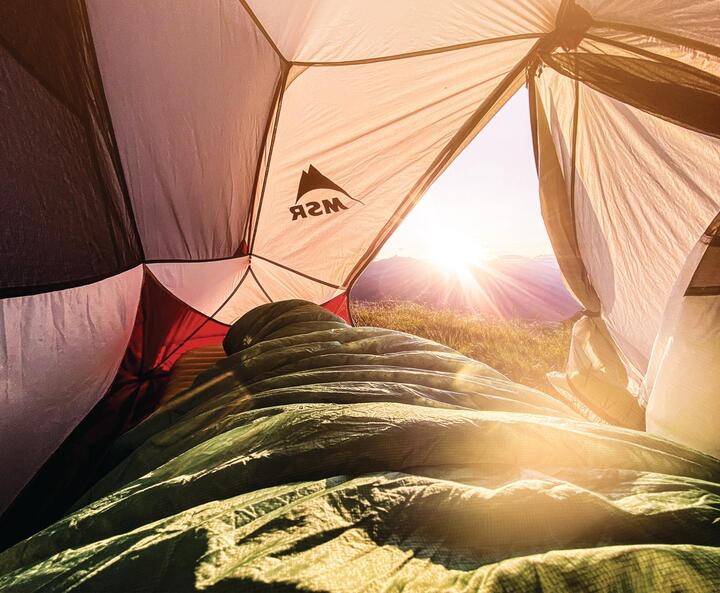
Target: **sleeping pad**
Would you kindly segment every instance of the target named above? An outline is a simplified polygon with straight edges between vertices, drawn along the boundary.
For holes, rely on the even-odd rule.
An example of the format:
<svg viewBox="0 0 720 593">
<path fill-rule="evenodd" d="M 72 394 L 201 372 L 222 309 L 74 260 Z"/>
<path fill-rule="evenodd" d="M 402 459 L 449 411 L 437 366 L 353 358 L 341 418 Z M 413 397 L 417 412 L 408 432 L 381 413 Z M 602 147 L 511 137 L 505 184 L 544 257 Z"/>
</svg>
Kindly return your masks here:
<svg viewBox="0 0 720 593">
<path fill-rule="evenodd" d="M 586 422 L 557 399 L 511 381 L 488 366 L 431 341 L 387 329 L 350 327 L 329 312 L 303 301 L 288 301 L 255 308 L 232 326 L 224 344 L 228 356 L 114 444 L 106 473 L 60 521 L 0 554 L 0 590 L 5 591 L 379 591 L 543 591 L 552 593 L 590 591 L 720 591 L 720 461 L 642 432 Z"/>
</svg>

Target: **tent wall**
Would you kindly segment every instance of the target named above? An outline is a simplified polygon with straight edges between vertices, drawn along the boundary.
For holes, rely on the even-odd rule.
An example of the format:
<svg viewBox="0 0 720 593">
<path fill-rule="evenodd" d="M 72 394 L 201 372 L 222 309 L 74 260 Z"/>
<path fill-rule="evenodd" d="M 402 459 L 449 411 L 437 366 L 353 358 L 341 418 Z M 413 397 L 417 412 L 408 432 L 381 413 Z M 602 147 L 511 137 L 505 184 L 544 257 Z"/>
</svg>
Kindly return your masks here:
<svg viewBox="0 0 720 593">
<path fill-rule="evenodd" d="M 82 297 L 82 306 L 93 312 L 91 327 L 57 328 L 55 339 L 41 353 L 48 365 L 31 376 L 34 385 L 15 386 L 34 397 L 26 398 L 25 408 L 34 403 L 37 408 L 18 410 L 2 450 L 9 456 L 2 459 L 3 466 L 14 467 L 12 487 L 18 491 L 29 478 L 33 478 L 0 520 L 0 549 L 13 544 L 56 521 L 98 477 L 97 470 L 107 459 L 107 448 L 116 436 L 143 418 L 154 409 L 168 380 L 168 371 L 177 358 L 188 349 L 221 342 L 229 327 L 194 310 L 167 291 L 148 270 L 139 267 L 130 272 L 89 286 L 75 289 L 75 300 L 59 292 L 24 299 L 62 300 L 69 322 L 78 317 L 75 307 Z M 15 353 L 28 352 L 28 364 L 11 361 L 13 369 L 23 369 L 36 363 L 38 352 L 32 345 L 11 344 Z M 77 392 L 63 393 L 48 388 L 46 369 L 54 369 L 57 364 L 65 373 L 52 373 L 60 386 L 66 385 Z M 28 439 L 28 431 L 37 436 L 44 435 L 42 455 L 23 456 L 20 446 L 35 446 L 35 439 Z M 134 299 L 122 308 L 110 306 L 122 293 L 118 288 L 126 288 Z M 41 318 L 49 327 L 57 310 L 38 316 L 36 311 L 24 310 L 23 315 Z M 122 333 L 110 323 L 122 314 Z M 52 335 L 45 326 L 33 334 L 38 341 L 43 334 Z M 111 349 L 107 342 L 111 337 L 117 340 Z M 35 471 L 42 463 L 42 469 L 33 477 Z"/>
<path fill-rule="evenodd" d="M 96 283 L 65 290 L 0 300 L 0 323 L 3 329 L 3 339 L 0 343 L 0 400 L 3 406 L 0 418 L 0 465 L 4 479 L 0 491 L 0 508 L 4 508 L 44 462 L 110 387 L 128 343 L 138 305 L 143 273 L 139 267 Z"/>
<path fill-rule="evenodd" d="M 121 2 L 88 1 L 89 16 L 107 96 L 146 258 L 150 260 L 196 260 L 236 256 L 241 246 L 259 158 L 273 103 L 274 90 L 281 76 L 281 60 L 239 2 L 187 2 L 130 0 Z"/>
<path fill-rule="evenodd" d="M 703 32 L 697 24 L 698 4 L 676 7 L 676 30 L 663 30 L 663 14 L 646 5 L 625 22 L 614 22 L 612 12 L 580 2 L 594 12 L 581 35 L 561 38 L 562 49 L 541 48 L 539 67 L 531 72 L 531 103 L 544 218 L 568 284 L 596 320 L 580 319 L 573 334 L 573 352 L 583 353 L 569 360 L 567 374 L 552 374 L 553 384 L 590 404 L 602 403 L 609 418 L 611 409 L 622 410 L 621 424 L 631 425 L 636 409 L 621 389 L 626 382 L 617 366 L 618 354 L 629 374 L 629 386 L 647 409 L 648 430 L 717 454 L 715 399 L 717 390 L 716 306 L 712 298 L 697 300 L 691 289 L 683 296 L 694 267 L 690 262 L 699 237 L 717 211 L 719 199 L 716 189 L 720 150 L 717 114 L 720 110 L 720 55 L 717 17 Z M 705 266 L 697 269 L 694 278 L 700 278 L 710 269 L 714 278 L 717 261 L 708 255 Z M 607 351 L 606 328 L 617 352 Z M 707 3 L 703 9 L 708 17 L 713 11 Z M 699 282 L 712 287 L 712 280 L 705 278 Z"/>
<path fill-rule="evenodd" d="M 600 298 L 608 327 L 622 350 L 642 374 L 647 368 L 647 362 L 673 285 L 690 251 L 720 206 L 716 174 L 720 167 L 720 141 L 666 122 L 583 87 L 577 135 L 576 220 L 584 260 Z"/>
<path fill-rule="evenodd" d="M 718 6 L 716 0 L 674 0 L 670 2 L 663 0 L 590 0 L 578 0 L 577 4 L 586 10 L 598 24 L 613 24 L 615 29 L 640 31 L 658 40 L 664 38 L 672 41 L 675 46 L 681 45 L 690 46 L 692 41 L 698 44 L 705 44 L 716 49 L 720 46 L 720 23 L 718 19 Z"/>
<path fill-rule="evenodd" d="M 643 396 L 648 400 L 647 413 L 648 430 L 692 447 L 720 457 L 720 438 L 718 434 L 718 419 L 720 415 L 720 373 L 711 371 L 720 368 L 720 213 L 691 251 L 675 284 L 667 305 L 662 326 L 656 339 L 644 384 Z"/>
<path fill-rule="evenodd" d="M 529 96 L 536 162 L 539 179 L 539 193 L 542 216 L 565 283 L 568 289 L 587 310 L 596 315 L 600 310 L 600 302 L 587 272 L 580 250 L 575 222 L 574 196 L 571 187 L 573 175 L 573 137 L 576 93 L 578 85 L 569 79 L 557 77 L 558 92 L 551 103 L 547 102 L 547 111 L 537 90 L 537 77 L 529 76 Z"/>
<path fill-rule="evenodd" d="M 581 256 L 591 284 L 599 296 L 602 314 L 615 340 L 639 377 L 644 374 L 672 287 L 690 251 L 716 212 L 720 202 L 716 187 L 716 172 L 720 166 L 720 139 L 690 130 L 639 110 L 559 74 L 547 67 L 535 81 L 545 117 L 549 123 L 556 146 L 557 157 L 574 180 L 568 190 L 573 200 L 574 226 Z"/>
<path fill-rule="evenodd" d="M 0 4 L 0 184 L 3 223 L 0 240 L 3 262 L 0 268 L 0 298 L 31 294 L 85 284 L 122 272 L 140 263 L 142 252 L 134 227 L 103 95 L 101 78 L 95 64 L 83 6 L 71 0 L 41 3 L 31 10 L 24 1 L 9 0 Z"/>
</svg>

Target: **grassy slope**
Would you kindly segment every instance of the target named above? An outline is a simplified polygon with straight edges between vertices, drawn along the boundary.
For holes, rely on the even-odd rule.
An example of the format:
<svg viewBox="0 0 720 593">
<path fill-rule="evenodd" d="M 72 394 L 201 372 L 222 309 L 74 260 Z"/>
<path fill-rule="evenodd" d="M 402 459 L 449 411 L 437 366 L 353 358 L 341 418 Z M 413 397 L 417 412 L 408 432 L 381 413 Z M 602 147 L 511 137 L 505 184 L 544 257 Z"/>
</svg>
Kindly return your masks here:
<svg viewBox="0 0 720 593">
<path fill-rule="evenodd" d="M 436 310 L 414 304 L 402 303 L 355 303 L 351 306 L 356 325 L 384 327 L 414 334 L 445 344 L 468 356 L 488 364 L 515 381 L 544 390 L 548 388 L 545 372 L 564 369 L 567 359 L 570 340 L 570 323 L 557 325 L 515 320 L 488 320 L 446 310 Z"/>
</svg>

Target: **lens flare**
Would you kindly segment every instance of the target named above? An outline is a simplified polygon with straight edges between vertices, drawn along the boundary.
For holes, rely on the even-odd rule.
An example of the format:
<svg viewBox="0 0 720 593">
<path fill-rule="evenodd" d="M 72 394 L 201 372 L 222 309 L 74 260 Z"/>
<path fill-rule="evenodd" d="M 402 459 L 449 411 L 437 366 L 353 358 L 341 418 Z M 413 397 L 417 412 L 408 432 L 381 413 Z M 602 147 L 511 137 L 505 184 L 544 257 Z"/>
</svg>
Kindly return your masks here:
<svg viewBox="0 0 720 593">
<path fill-rule="evenodd" d="M 449 274 L 455 275 L 464 282 L 474 281 L 473 269 L 480 267 L 489 255 L 486 249 L 482 244 L 467 237 L 449 232 L 437 237 L 429 257 L 432 264 Z"/>
</svg>

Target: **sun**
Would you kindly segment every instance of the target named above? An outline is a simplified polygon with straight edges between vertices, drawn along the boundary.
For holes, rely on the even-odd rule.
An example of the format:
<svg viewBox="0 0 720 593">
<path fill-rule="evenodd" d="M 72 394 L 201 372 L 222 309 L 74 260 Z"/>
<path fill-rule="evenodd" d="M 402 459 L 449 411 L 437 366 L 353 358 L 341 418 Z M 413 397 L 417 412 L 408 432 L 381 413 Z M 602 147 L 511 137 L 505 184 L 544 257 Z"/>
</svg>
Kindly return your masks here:
<svg viewBox="0 0 720 593">
<path fill-rule="evenodd" d="M 435 236 L 428 258 L 433 265 L 449 273 L 452 273 L 461 278 L 472 275 L 472 269 L 480 266 L 484 260 L 488 259 L 489 255 L 486 248 L 476 240 L 459 233 L 453 233 L 452 229 Z"/>
</svg>

